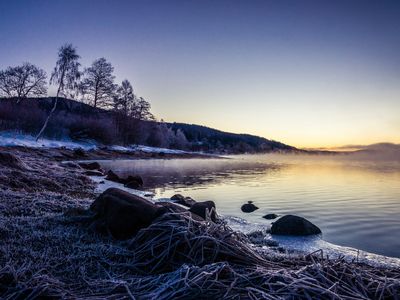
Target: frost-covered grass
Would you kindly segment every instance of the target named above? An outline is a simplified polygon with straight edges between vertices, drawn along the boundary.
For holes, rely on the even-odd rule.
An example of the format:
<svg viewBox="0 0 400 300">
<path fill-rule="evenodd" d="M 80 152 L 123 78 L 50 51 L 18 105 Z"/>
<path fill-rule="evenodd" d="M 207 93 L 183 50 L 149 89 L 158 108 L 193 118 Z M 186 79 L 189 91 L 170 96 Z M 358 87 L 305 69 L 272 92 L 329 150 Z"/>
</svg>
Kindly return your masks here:
<svg viewBox="0 0 400 300">
<path fill-rule="evenodd" d="M 98 149 L 100 148 L 123 152 L 135 152 L 137 151 L 147 153 L 153 153 L 176 154 L 176 155 L 183 154 L 188 154 L 192 153 L 203 154 L 199 152 L 191 152 L 180 150 L 139 145 L 122 146 L 118 145 L 105 146 L 99 144 L 94 141 L 79 142 L 68 139 L 55 140 L 44 138 L 42 138 L 38 141 L 36 141 L 34 136 L 16 132 L 0 132 L 0 146 L 7 147 L 23 146 L 30 148 L 55 148 L 78 149 L 80 148 L 86 150 Z"/>
<path fill-rule="evenodd" d="M 67 167 L 39 156 L 15 152 L 21 159 L 24 166 L 17 171 L 0 165 L 0 173 L 9 175 L 15 183 L 11 188 L 10 181 L 0 180 L 0 299 L 63 298 L 68 299 L 278 299 L 395 299 L 400 293 L 400 273 L 398 269 L 372 267 L 355 261 L 349 262 L 341 258 L 332 260 L 322 256 L 320 252 L 309 255 L 277 255 L 267 248 L 252 246 L 247 236 L 234 231 L 223 222 L 218 223 L 194 221 L 189 215 L 166 214 L 158 219 L 149 227 L 141 230 L 134 238 L 126 241 L 118 241 L 96 233 L 84 212 L 94 199 L 94 184 L 77 169 Z"/>
</svg>

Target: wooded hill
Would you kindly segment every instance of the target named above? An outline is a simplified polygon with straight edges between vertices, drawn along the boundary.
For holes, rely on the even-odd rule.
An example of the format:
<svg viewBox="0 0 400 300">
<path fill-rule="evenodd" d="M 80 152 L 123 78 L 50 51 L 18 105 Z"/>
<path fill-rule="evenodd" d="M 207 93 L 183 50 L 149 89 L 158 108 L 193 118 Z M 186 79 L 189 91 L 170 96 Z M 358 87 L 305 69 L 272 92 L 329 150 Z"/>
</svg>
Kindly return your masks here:
<svg viewBox="0 0 400 300">
<path fill-rule="evenodd" d="M 280 151 L 295 151 L 298 149 L 279 142 L 247 134 L 237 134 L 225 132 L 199 125 L 179 123 L 169 123 L 140 120 L 122 115 L 117 112 L 94 107 L 71 99 L 59 98 L 58 106 L 44 133 L 45 137 L 55 139 L 92 140 L 105 145 L 116 144 L 122 145 L 141 144 L 150 146 L 220 153 L 250 153 Z M 53 104 L 54 97 L 46 97 L 44 98 L 27 98 L 17 103 L 16 98 L 0 98 L 0 131 L 18 131 L 29 134 L 35 135 L 40 129 Z"/>
</svg>

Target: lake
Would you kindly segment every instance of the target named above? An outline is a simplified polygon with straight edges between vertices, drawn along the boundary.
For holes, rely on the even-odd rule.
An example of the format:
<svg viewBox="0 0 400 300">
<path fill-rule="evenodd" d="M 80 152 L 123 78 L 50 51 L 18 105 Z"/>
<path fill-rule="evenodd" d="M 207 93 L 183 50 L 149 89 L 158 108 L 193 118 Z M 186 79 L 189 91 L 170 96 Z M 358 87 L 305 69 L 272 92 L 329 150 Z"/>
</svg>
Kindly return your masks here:
<svg viewBox="0 0 400 300">
<path fill-rule="evenodd" d="M 252 155 L 232 156 L 226 159 L 210 159 L 132 160 L 102 161 L 103 168 L 115 171 L 120 174 L 138 174 L 143 177 L 145 184 L 144 188 L 155 192 L 155 198 L 168 198 L 177 193 L 192 197 L 197 201 L 212 200 L 216 203 L 218 212 L 224 216 L 240 218 L 258 226 L 269 226 L 271 221 L 262 218 L 266 213 L 287 214 L 295 214 L 306 218 L 321 228 L 323 240 L 339 245 L 351 247 L 378 254 L 394 257 L 400 257 L 400 162 L 396 160 L 378 160 L 358 159 L 352 155 L 334 156 L 324 156 L 267 154 L 265 155 Z M 239 207 L 248 201 L 252 201 L 260 208 L 252 213 L 243 213 Z"/>
</svg>

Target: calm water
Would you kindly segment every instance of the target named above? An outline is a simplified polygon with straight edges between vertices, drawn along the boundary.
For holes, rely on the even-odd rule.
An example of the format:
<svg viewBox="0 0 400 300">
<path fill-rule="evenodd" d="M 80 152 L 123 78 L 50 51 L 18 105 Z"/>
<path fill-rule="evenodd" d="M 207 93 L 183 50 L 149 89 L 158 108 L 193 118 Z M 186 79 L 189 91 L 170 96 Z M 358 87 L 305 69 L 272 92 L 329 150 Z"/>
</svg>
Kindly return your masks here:
<svg viewBox="0 0 400 300">
<path fill-rule="evenodd" d="M 355 248 L 387 256 L 400 257 L 400 161 L 382 161 L 358 160 L 348 157 L 317 157 L 273 154 L 258 156 L 238 156 L 227 159 L 192 159 L 115 161 L 101 162 L 106 169 L 110 168 L 120 173 L 139 174 L 144 178 L 145 188 L 154 191 L 157 197 L 169 197 L 176 193 L 180 193 L 198 200 L 215 200 L 219 214 L 239 217 L 254 223 L 269 225 L 268 221 L 261 217 L 267 213 L 286 214 L 295 214 L 305 217 L 321 228 L 324 240 L 336 244 Z M 260 209 L 250 214 L 242 213 L 239 207 L 251 199 Z"/>
</svg>

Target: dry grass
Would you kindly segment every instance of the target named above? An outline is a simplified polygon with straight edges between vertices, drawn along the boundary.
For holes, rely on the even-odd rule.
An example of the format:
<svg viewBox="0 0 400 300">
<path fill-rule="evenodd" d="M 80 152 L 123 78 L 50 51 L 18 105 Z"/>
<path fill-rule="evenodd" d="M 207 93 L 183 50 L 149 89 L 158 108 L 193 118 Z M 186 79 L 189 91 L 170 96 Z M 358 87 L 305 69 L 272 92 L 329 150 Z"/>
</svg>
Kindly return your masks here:
<svg viewBox="0 0 400 300">
<path fill-rule="evenodd" d="M 98 235 L 89 229 L 85 222 L 77 223 L 76 219 L 61 216 L 47 217 L 23 217 L 1 218 L 0 275 L 0 297 L 4 299 L 16 299 L 42 297 L 98 299 L 174 299 L 178 298 L 273 299 L 396 299 L 400 292 L 400 270 L 381 269 L 339 259 L 330 261 L 319 254 L 294 257 L 268 255 L 250 246 L 245 236 L 235 233 L 223 224 L 203 223 L 184 217 L 169 214 L 162 217 L 131 240 L 120 242 Z M 1 287 L 8 280 L 7 289 Z"/>
</svg>

